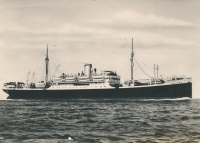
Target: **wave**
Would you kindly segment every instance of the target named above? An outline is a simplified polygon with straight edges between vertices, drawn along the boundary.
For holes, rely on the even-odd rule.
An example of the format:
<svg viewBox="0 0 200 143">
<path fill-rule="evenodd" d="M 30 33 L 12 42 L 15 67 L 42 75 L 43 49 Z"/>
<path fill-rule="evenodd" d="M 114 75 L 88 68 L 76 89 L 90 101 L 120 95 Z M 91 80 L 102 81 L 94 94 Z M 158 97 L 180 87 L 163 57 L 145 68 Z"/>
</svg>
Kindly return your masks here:
<svg viewBox="0 0 200 143">
<path fill-rule="evenodd" d="M 168 98 L 170 99 L 159 99 L 162 100 L 170 100 L 174 101 L 187 100 L 193 100 L 191 98 L 187 97 L 181 97 L 183 98 L 178 98 L 172 99 Z"/>
<path fill-rule="evenodd" d="M 176 101 L 189 100 L 193 100 L 191 98 L 187 97 L 183 97 L 181 98 L 173 98 L 159 99 L 145 99 L 144 100 L 142 99 L 138 101 Z"/>
</svg>

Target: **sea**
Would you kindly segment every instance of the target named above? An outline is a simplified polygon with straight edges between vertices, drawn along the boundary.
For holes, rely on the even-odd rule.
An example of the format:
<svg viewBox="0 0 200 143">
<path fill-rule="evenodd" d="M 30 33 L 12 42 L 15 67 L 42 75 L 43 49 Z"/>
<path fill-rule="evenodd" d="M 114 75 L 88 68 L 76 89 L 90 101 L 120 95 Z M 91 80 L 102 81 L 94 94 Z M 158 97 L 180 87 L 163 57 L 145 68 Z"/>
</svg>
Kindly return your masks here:
<svg viewBox="0 0 200 143">
<path fill-rule="evenodd" d="M 22 143 L 30 142 L 37 143 L 65 143 L 69 142 L 82 143 L 158 143 L 170 143 L 174 142 L 187 143 L 196 143 L 200 142 L 200 99 L 179 98 L 181 99 L 168 99 L 160 100 L 156 99 L 146 100 L 124 99 L 56 99 L 26 100 L 0 100 L 0 142 L 7 143 L 17 142 Z"/>
</svg>

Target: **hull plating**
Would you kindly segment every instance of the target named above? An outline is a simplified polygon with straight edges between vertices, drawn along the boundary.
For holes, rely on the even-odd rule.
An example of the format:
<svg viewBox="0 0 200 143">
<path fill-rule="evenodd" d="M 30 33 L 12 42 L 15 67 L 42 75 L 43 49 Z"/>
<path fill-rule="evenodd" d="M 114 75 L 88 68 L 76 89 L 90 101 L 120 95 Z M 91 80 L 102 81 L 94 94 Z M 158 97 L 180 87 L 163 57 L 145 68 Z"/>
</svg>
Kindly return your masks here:
<svg viewBox="0 0 200 143">
<path fill-rule="evenodd" d="M 5 92 L 9 94 L 8 98 L 13 99 L 26 99 L 47 98 L 125 98 L 146 99 L 153 99 L 172 98 L 176 98 L 187 97 L 192 98 L 192 83 L 184 83 L 182 84 L 176 84 L 157 86 L 136 87 L 132 88 L 125 88 L 105 89 L 89 89 L 69 90 L 8 90 L 4 89 Z"/>
</svg>

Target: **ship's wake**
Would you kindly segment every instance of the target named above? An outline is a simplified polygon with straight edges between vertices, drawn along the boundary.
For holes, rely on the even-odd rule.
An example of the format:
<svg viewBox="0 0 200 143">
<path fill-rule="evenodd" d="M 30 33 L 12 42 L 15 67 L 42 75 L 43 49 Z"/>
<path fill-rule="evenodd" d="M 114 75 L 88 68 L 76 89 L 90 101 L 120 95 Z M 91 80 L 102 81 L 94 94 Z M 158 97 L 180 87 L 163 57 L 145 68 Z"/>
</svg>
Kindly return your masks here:
<svg viewBox="0 0 200 143">
<path fill-rule="evenodd" d="M 191 98 L 187 97 L 183 97 L 181 98 L 173 98 L 159 99 L 148 99 L 147 101 L 151 100 L 156 101 L 168 101 L 168 100 L 172 101 L 176 101 L 189 100 L 193 100 Z"/>
</svg>

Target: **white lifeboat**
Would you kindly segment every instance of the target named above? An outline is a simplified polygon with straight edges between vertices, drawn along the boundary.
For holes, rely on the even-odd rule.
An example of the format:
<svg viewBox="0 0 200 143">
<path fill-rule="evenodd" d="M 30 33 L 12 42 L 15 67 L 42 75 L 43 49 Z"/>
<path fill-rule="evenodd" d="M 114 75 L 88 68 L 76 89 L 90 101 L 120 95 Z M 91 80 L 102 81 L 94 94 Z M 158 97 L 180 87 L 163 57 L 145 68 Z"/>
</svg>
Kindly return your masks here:
<svg viewBox="0 0 200 143">
<path fill-rule="evenodd" d="M 6 88 L 15 88 L 15 85 L 6 85 Z"/>
<path fill-rule="evenodd" d="M 104 75 L 93 75 L 92 78 L 95 79 L 103 79 L 104 77 Z"/>
<path fill-rule="evenodd" d="M 93 82 L 104 82 L 104 75 L 94 75 L 92 76 Z"/>
<path fill-rule="evenodd" d="M 74 77 L 66 77 L 65 80 L 74 80 Z"/>
<path fill-rule="evenodd" d="M 44 82 L 42 83 L 35 83 L 36 88 L 44 88 L 45 87 L 45 83 Z"/>
<path fill-rule="evenodd" d="M 88 76 L 79 76 L 77 77 L 78 81 L 79 82 L 89 82 L 90 80 Z"/>
<path fill-rule="evenodd" d="M 62 79 L 58 77 L 57 78 L 53 78 L 53 82 L 56 83 L 61 82 Z"/>
<path fill-rule="evenodd" d="M 63 82 L 72 83 L 76 82 L 75 81 L 75 78 L 73 77 L 65 77 L 67 78 L 63 79 Z"/>
<path fill-rule="evenodd" d="M 87 76 L 78 76 L 79 81 L 80 80 L 85 80 L 90 78 Z"/>
</svg>

